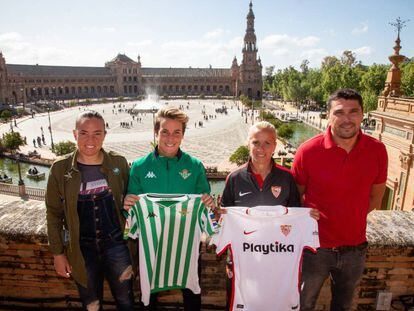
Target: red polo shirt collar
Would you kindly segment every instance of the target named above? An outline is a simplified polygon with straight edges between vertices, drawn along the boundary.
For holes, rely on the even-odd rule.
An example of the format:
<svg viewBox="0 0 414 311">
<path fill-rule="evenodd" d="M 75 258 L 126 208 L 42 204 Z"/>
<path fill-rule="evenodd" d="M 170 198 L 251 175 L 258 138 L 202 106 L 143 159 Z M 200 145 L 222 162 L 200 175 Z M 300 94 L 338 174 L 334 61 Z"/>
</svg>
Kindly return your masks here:
<svg viewBox="0 0 414 311">
<path fill-rule="evenodd" d="M 330 149 L 336 147 L 337 147 L 337 145 L 333 139 L 331 130 L 331 126 L 329 125 L 327 128 L 325 134 L 324 132 L 323 144 L 325 148 L 326 149 Z M 357 142 L 353 148 L 352 150 L 357 150 L 363 148 L 367 144 L 364 144 L 366 138 L 363 134 L 361 130 L 359 130 Z"/>
</svg>

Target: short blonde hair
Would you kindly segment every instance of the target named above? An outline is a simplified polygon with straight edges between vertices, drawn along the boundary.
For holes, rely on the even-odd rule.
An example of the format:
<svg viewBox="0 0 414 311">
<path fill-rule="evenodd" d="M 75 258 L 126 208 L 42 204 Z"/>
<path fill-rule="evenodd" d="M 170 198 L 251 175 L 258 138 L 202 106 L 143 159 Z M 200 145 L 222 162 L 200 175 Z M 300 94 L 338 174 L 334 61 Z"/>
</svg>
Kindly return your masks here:
<svg viewBox="0 0 414 311">
<path fill-rule="evenodd" d="M 182 129 L 184 134 L 186 127 L 186 126 L 189 120 L 188 116 L 185 112 L 181 110 L 176 107 L 170 106 L 166 107 L 164 107 L 159 110 L 158 111 L 156 115 L 154 127 L 154 132 L 156 133 L 159 131 L 160 127 L 161 119 L 169 119 L 176 120 L 182 123 Z"/>
<path fill-rule="evenodd" d="M 275 126 L 269 122 L 265 121 L 261 121 L 254 124 L 249 128 L 248 133 L 248 141 L 249 141 L 251 137 L 255 132 L 260 131 L 267 131 L 274 134 L 276 141 L 277 135 L 277 134 Z"/>
</svg>

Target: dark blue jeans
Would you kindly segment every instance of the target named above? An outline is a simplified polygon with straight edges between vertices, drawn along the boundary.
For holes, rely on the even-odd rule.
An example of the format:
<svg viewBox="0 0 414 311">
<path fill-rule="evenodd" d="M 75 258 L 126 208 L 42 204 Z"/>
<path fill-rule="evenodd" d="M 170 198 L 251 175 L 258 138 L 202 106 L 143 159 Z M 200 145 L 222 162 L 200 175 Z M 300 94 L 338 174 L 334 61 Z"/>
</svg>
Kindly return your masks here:
<svg viewBox="0 0 414 311">
<path fill-rule="evenodd" d="M 134 303 L 134 299 L 132 287 L 132 268 L 129 250 L 123 241 L 116 241 L 111 240 L 99 242 L 93 241 L 89 243 L 81 242 L 81 250 L 85 261 L 87 273 L 87 287 L 77 284 L 81 300 L 84 308 L 88 310 L 99 310 L 102 308 L 103 296 L 103 288 L 104 278 L 108 281 L 113 298 L 114 297 L 116 304 L 118 310 L 133 310 Z"/>
<path fill-rule="evenodd" d="M 366 248 L 357 249 L 339 250 L 319 248 L 316 254 L 305 249 L 302 266 L 300 302 L 300 311 L 314 310 L 317 299 L 322 286 L 326 278 L 330 277 L 331 281 L 331 288 L 332 298 L 330 308 L 331 311 L 342 310 L 351 310 L 354 291 L 364 270 L 365 262 Z"/>
<path fill-rule="evenodd" d="M 105 191 L 97 195 L 80 195 L 78 199 L 78 214 L 80 222 L 80 246 L 85 263 L 87 274 L 87 287 L 77 284 L 81 300 L 84 308 L 88 310 L 98 310 L 102 309 L 103 296 L 103 289 L 104 277 L 108 282 L 118 310 L 133 310 L 134 300 L 132 287 L 133 277 L 130 253 L 122 234 L 116 212 L 112 194 L 110 191 Z"/>
</svg>

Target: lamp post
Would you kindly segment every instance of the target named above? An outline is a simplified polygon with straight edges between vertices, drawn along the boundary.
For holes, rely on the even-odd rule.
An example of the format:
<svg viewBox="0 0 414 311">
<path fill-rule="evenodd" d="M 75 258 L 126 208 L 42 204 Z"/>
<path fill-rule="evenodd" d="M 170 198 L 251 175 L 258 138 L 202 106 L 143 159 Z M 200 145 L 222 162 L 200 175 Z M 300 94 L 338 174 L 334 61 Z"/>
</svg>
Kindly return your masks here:
<svg viewBox="0 0 414 311">
<path fill-rule="evenodd" d="M 37 88 L 32 88 L 33 92 L 34 104 L 36 107 L 37 102 L 36 89 Z"/>
<path fill-rule="evenodd" d="M 54 145 L 52 131 L 51 123 L 50 114 L 50 108 L 49 106 L 47 110 L 48 112 L 49 128 L 51 140 L 51 144 L 52 150 L 54 149 Z"/>
<path fill-rule="evenodd" d="M 24 182 L 22 178 L 21 171 L 20 161 L 19 158 L 20 160 L 20 155 L 18 154 L 17 153 L 16 158 L 18 169 L 19 178 L 18 183 L 19 186 L 24 186 Z"/>
<path fill-rule="evenodd" d="M 52 100 L 55 105 L 56 105 L 56 88 L 54 87 L 52 87 Z"/>
<path fill-rule="evenodd" d="M 252 99 L 252 113 L 251 120 L 253 126 L 254 123 L 254 99 Z"/>
<path fill-rule="evenodd" d="M 23 111 L 23 113 L 25 112 L 26 102 L 27 100 L 25 90 L 26 89 L 22 88 L 20 90 L 22 94 Z"/>
</svg>

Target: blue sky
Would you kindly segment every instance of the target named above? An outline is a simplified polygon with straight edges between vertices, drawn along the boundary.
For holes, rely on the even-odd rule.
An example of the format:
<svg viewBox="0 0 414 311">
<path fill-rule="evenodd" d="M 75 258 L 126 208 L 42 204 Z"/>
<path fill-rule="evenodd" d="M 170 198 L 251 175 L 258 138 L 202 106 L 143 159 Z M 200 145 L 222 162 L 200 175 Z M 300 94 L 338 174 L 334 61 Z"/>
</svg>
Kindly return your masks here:
<svg viewBox="0 0 414 311">
<path fill-rule="evenodd" d="M 146 67 L 208 67 L 210 63 L 214 67 L 229 68 L 235 55 L 241 61 L 241 49 L 246 26 L 246 15 L 248 11 L 249 0 L 104 0 L 77 0 L 67 1 L 45 0 L 0 0 L 0 8 L 6 18 L 0 18 L 0 49 L 6 58 L 6 63 L 84 66 L 102 66 L 119 52 L 125 53 L 134 60 L 140 53 L 142 65 Z M 414 58 L 414 1 L 408 0 L 265 0 L 254 0 L 253 5 L 259 52 L 264 67 L 273 65 L 277 68 L 284 68 L 290 65 L 298 67 L 303 59 L 309 59 L 311 67 L 319 67 L 322 59 L 328 55 L 340 56 L 347 49 L 354 51 L 363 64 L 388 63 L 388 57 L 392 52 L 396 33 L 389 23 L 399 16 L 404 20 L 411 19 L 402 32 L 401 54 Z"/>
</svg>

